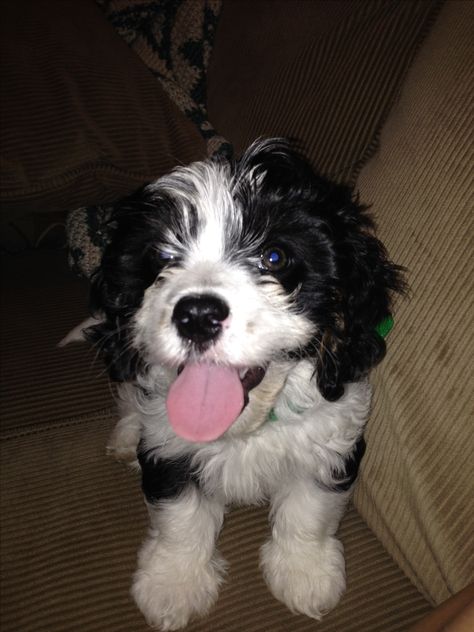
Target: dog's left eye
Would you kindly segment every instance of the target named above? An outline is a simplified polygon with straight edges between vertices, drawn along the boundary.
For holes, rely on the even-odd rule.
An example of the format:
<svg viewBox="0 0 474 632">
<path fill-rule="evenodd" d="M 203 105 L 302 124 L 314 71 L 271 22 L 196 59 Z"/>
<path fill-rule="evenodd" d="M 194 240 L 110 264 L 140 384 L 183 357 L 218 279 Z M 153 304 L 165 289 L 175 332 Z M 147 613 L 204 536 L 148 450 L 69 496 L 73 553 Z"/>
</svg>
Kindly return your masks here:
<svg viewBox="0 0 474 632">
<path fill-rule="evenodd" d="M 260 268 L 272 272 L 277 272 L 282 270 L 287 267 L 289 262 L 289 258 L 286 252 L 280 247 L 273 246 L 266 249 L 262 252 L 261 257 Z"/>
</svg>

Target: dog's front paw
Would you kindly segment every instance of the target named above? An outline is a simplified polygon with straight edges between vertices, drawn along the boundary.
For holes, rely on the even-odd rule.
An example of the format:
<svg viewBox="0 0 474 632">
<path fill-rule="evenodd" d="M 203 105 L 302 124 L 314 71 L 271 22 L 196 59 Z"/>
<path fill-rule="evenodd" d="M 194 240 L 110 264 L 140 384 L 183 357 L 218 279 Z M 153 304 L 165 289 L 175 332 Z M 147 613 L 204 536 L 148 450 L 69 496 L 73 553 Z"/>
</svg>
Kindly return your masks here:
<svg viewBox="0 0 474 632">
<path fill-rule="evenodd" d="M 345 567 L 342 543 L 335 538 L 329 537 L 324 540 L 305 543 L 279 543 L 274 540 L 269 540 L 261 549 L 261 562 L 267 584 L 275 597 L 282 602 L 294 613 L 300 613 L 318 620 L 326 613 L 337 605 L 345 589 Z"/>
<path fill-rule="evenodd" d="M 178 630 L 185 627 L 194 616 L 204 616 L 216 602 L 226 563 L 216 555 L 209 561 L 182 558 L 177 560 L 177 556 L 170 556 L 168 551 L 161 554 L 155 550 L 154 555 L 146 561 L 144 555 L 140 555 L 141 561 L 134 577 L 131 592 L 137 605 L 150 625 L 164 631 Z"/>
<path fill-rule="evenodd" d="M 106 448 L 107 455 L 113 456 L 116 460 L 124 462 L 134 467 L 138 468 L 137 449 L 140 437 L 140 427 L 139 422 L 134 415 L 130 415 L 121 419 L 116 425 L 110 436 Z"/>
</svg>

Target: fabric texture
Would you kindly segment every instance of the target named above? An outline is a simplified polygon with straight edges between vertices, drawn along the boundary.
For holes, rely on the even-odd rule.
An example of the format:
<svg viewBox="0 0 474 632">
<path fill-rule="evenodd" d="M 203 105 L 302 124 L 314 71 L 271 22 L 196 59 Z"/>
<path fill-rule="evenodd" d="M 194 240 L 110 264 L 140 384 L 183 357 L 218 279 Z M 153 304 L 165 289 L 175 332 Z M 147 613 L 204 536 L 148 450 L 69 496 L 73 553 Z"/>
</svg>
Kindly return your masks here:
<svg viewBox="0 0 474 632">
<path fill-rule="evenodd" d="M 79 343 L 56 351 L 57 338 L 70 326 L 75 309 L 79 320 L 83 285 L 65 274 L 65 255 L 36 252 L 14 258 L 15 267 L 8 272 L 13 281 L 5 291 L 12 315 L 4 328 L 6 340 L 18 339 L 19 329 L 28 333 L 22 346 L 5 348 L 4 363 L 15 363 L 15 382 L 4 384 L 11 395 L 3 409 L 0 455 L 1 478 L 0 497 L 1 597 L 0 626 L 3 632 L 145 632 L 150 629 L 128 595 L 140 543 L 146 534 L 147 518 L 138 475 L 105 455 L 105 445 L 117 417 L 108 407 L 108 385 L 99 379 L 102 401 L 92 380 L 86 379 L 93 359 Z M 234 509 L 228 514 L 218 546 L 230 565 L 229 577 L 210 616 L 189 625 L 186 632 L 265 632 L 317 631 L 322 632 L 402 632 L 429 610 L 429 605 L 397 567 L 352 507 L 345 517 L 339 531 L 347 553 L 348 591 L 339 607 L 320 624 L 304 616 L 294 616 L 269 593 L 258 567 L 258 550 L 269 534 L 267 507 Z M 29 286 L 30 270 L 35 269 L 38 275 Z M 61 294 L 70 308 L 59 309 Z"/>
<path fill-rule="evenodd" d="M 404 86 L 401 98 L 382 133 L 380 152 L 362 172 L 358 184 L 362 199 L 371 202 L 378 215 L 379 234 L 396 262 L 407 267 L 411 296 L 397 306 L 394 331 L 388 339 L 388 357 L 375 374 L 375 404 L 367 435 L 368 448 L 356 497 L 356 506 L 400 566 L 432 602 L 438 603 L 474 580 L 474 473 L 472 424 L 474 416 L 472 361 L 474 354 L 472 319 L 474 270 L 472 254 L 474 153 L 472 132 L 474 47 L 471 39 L 474 26 L 474 3 L 452 0 L 446 3 Z"/>
<path fill-rule="evenodd" d="M 290 15 L 287 1 L 226 3 L 217 29 L 221 0 L 98 0 L 101 9 L 88 0 L 71 12 L 65 2 L 54 0 L 40 3 L 24 0 L 8 6 L 4 21 L 4 76 L 10 87 L 10 96 L 4 102 L 2 189 L 1 198 L 4 207 L 29 210 L 46 205 L 52 210 L 76 209 L 67 220 L 71 261 L 77 272 L 89 277 L 97 266 L 107 241 L 107 220 L 110 214 L 110 204 L 178 165 L 218 152 L 231 153 L 234 144 L 238 153 L 258 136 L 283 135 L 296 138 L 318 169 L 339 180 L 352 179 L 376 146 L 378 133 L 398 91 L 400 83 L 436 13 L 439 1 L 425 0 L 395 4 L 389 0 L 292 2 Z M 217 52 L 211 56 L 217 30 Z"/>
<path fill-rule="evenodd" d="M 295 139 L 317 169 L 335 180 L 353 183 L 362 167 L 376 150 L 381 129 L 399 93 L 402 82 L 437 14 L 441 3 L 435 0 L 416 0 L 408 2 L 394 2 L 390 0 L 358 1 L 334 0 L 310 2 L 303 0 L 262 0 L 258 2 L 227 2 L 223 7 L 208 75 L 208 112 L 215 127 L 232 142 L 238 155 L 258 136 L 283 136 Z"/>
<path fill-rule="evenodd" d="M 179 110 L 140 59 L 117 33 L 93 0 L 74 2 L 59 0 L 19 0 L 2 4 L 1 47 L 2 86 L 9 88 L 2 91 L 0 136 L 1 161 L 0 199 L 2 211 L 10 216 L 37 211 L 66 211 L 81 207 L 106 205 L 129 194 L 142 185 L 169 171 L 177 165 L 206 157 L 206 145 L 196 125 Z M 103 245 L 95 229 L 101 216 L 99 211 L 96 217 L 85 223 L 85 238 L 97 258 Z"/>
<path fill-rule="evenodd" d="M 65 258 L 65 252 L 33 251 L 1 260 L 1 274 L 2 300 L 0 304 L 0 347 L 2 351 L 0 366 L 0 425 L 3 433 L 41 426 L 64 420 L 73 416 L 81 416 L 101 409 L 115 408 L 115 403 L 102 361 L 97 358 L 97 349 L 85 345 L 72 345 L 65 350 L 57 347 L 61 339 L 87 316 L 88 282 L 71 276 Z"/>
<path fill-rule="evenodd" d="M 167 0 L 96 0 L 112 25 L 158 80 L 170 98 L 189 119 L 197 126 L 207 145 L 207 154 L 212 155 L 217 152 L 228 152 L 232 149 L 225 140 L 217 134 L 208 118 L 206 101 L 207 89 L 207 71 L 212 51 L 222 0 L 180 0 L 174 3 Z"/>
</svg>

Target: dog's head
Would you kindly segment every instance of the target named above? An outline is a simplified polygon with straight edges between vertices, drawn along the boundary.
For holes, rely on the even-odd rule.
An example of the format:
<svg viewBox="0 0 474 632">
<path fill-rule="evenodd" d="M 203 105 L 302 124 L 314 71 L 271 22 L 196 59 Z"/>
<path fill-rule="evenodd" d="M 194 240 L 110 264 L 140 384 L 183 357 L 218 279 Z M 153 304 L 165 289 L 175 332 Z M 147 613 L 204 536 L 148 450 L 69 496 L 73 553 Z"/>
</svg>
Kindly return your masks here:
<svg viewBox="0 0 474 632">
<path fill-rule="evenodd" d="M 220 434 L 231 424 L 245 404 L 250 390 L 258 385 L 273 362 L 312 358 L 316 382 L 323 397 L 336 401 L 344 392 L 344 383 L 359 379 L 385 355 L 385 344 L 375 327 L 390 314 L 391 293 L 402 289 L 400 270 L 389 261 L 383 246 L 372 233 L 372 221 L 347 187 L 334 184 L 314 174 L 306 162 L 283 141 L 257 141 L 237 163 L 209 160 L 178 169 L 146 187 L 120 205 L 112 216 L 113 237 L 93 282 L 93 308 L 105 314 L 105 321 L 91 329 L 90 336 L 99 342 L 114 379 L 131 380 L 154 365 L 169 367 L 177 376 L 168 395 L 168 408 L 177 428 L 192 410 L 209 419 L 201 425 L 215 427 L 211 434 Z"/>
</svg>

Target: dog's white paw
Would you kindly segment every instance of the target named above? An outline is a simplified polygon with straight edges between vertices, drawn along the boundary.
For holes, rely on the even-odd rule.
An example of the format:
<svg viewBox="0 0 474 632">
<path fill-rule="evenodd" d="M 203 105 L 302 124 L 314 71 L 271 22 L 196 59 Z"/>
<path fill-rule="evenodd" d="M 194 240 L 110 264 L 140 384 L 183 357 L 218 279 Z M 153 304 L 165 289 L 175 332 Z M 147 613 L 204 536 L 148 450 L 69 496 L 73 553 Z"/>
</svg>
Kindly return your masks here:
<svg viewBox="0 0 474 632">
<path fill-rule="evenodd" d="M 149 541 L 144 547 L 139 557 L 139 567 L 134 576 L 131 593 L 137 605 L 150 625 L 164 631 L 178 630 L 185 627 L 193 617 L 206 615 L 217 600 L 219 588 L 222 582 L 226 563 L 216 555 L 209 561 L 183 555 L 170 555 L 170 551 L 158 550 L 162 547 L 152 547 Z M 146 558 L 150 552 L 152 557 Z"/>
<path fill-rule="evenodd" d="M 106 451 L 108 455 L 112 456 L 119 461 L 125 462 L 130 465 L 138 467 L 137 454 L 137 448 L 140 438 L 140 426 L 135 416 L 128 416 L 121 419 L 116 425 L 110 436 L 106 447 Z"/>
<path fill-rule="evenodd" d="M 309 542 L 304 544 L 278 543 L 274 540 L 270 540 L 261 549 L 261 562 L 266 582 L 274 596 L 288 607 L 293 613 L 300 613 L 318 620 L 326 613 L 337 605 L 345 589 L 345 567 L 342 543 L 333 537 L 328 537 L 324 540 Z"/>
</svg>

